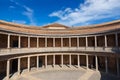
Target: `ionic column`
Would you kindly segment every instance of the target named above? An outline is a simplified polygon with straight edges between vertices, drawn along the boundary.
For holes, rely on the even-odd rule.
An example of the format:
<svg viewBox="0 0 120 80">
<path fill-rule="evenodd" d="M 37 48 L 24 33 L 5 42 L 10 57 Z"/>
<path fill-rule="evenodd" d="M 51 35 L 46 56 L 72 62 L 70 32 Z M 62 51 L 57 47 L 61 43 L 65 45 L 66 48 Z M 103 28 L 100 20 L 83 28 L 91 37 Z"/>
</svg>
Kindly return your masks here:
<svg viewBox="0 0 120 80">
<path fill-rule="evenodd" d="M 107 74 L 108 72 L 108 59 L 109 58 L 105 57 L 105 68 Z"/>
<path fill-rule="evenodd" d="M 78 63 L 78 69 L 80 66 L 80 55 L 78 53 L 77 58 L 78 62 L 77 60 Z"/>
<path fill-rule="evenodd" d="M 28 48 L 30 48 L 30 37 L 28 37 Z"/>
<path fill-rule="evenodd" d="M 71 47 L 71 37 L 69 37 L 69 47 Z"/>
<path fill-rule="evenodd" d="M 85 37 L 86 41 L 86 49 L 88 46 L 88 40 L 87 36 Z"/>
<path fill-rule="evenodd" d="M 79 37 L 77 37 L 77 46 L 79 49 Z"/>
<path fill-rule="evenodd" d="M 117 60 L 116 64 L 117 62 L 117 76 L 119 77 L 120 76 L 119 67 L 119 58 L 118 56 L 116 62 Z"/>
<path fill-rule="evenodd" d="M 95 55 L 95 59 L 96 65 L 96 71 L 98 71 L 98 57 L 99 56 Z"/>
<path fill-rule="evenodd" d="M 95 37 L 95 49 L 97 46 L 97 37 L 95 35 L 94 39 Z"/>
<path fill-rule="evenodd" d="M 45 68 L 47 68 L 47 55 L 45 55 Z"/>
<path fill-rule="evenodd" d="M 7 44 L 7 48 L 10 48 L 10 34 L 8 34 Z"/>
<path fill-rule="evenodd" d="M 18 58 L 18 75 L 20 75 L 20 64 L 21 66 L 20 62 L 20 58 Z"/>
<path fill-rule="evenodd" d="M 118 47 L 118 36 L 116 32 L 115 37 L 116 43 L 116 47 Z"/>
<path fill-rule="evenodd" d="M 18 39 L 19 43 L 18 41 L 18 48 L 21 48 L 21 36 L 19 36 Z"/>
<path fill-rule="evenodd" d="M 61 67 L 63 67 L 63 54 L 61 54 Z"/>
<path fill-rule="evenodd" d="M 37 69 L 39 69 L 39 56 L 37 56 Z"/>
<path fill-rule="evenodd" d="M 53 38 L 53 47 L 55 47 L 55 38 Z"/>
<path fill-rule="evenodd" d="M 10 60 L 7 60 L 7 67 L 6 72 L 7 70 L 6 75 L 6 80 L 9 80 L 10 70 Z"/>
<path fill-rule="evenodd" d="M 37 37 L 37 48 L 39 48 L 39 37 Z"/>
<path fill-rule="evenodd" d="M 55 55 L 53 55 L 53 67 L 55 67 Z"/>
<path fill-rule="evenodd" d="M 89 69 L 88 60 L 88 55 L 86 55 L 86 65 L 87 69 Z"/>
<path fill-rule="evenodd" d="M 69 54 L 69 65 L 71 68 L 71 54 Z"/>
<path fill-rule="evenodd" d="M 63 38 L 61 38 L 61 47 L 63 47 Z"/>
<path fill-rule="evenodd" d="M 47 36 L 45 39 L 45 46 L 47 49 Z"/>
<path fill-rule="evenodd" d="M 105 36 L 105 47 L 107 47 L 107 38 L 105 34 L 104 38 Z"/>
<path fill-rule="evenodd" d="M 30 57 L 28 57 L 28 73 L 30 70 Z"/>
</svg>

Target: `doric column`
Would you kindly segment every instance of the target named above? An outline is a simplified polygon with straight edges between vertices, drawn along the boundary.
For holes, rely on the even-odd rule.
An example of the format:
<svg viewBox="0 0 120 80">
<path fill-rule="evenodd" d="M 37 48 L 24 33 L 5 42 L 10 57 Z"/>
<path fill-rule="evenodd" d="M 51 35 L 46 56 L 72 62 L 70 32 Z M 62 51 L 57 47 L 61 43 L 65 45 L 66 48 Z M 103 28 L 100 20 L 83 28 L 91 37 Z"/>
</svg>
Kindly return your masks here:
<svg viewBox="0 0 120 80">
<path fill-rule="evenodd" d="M 95 55 L 95 59 L 96 65 L 96 71 L 98 71 L 98 57 L 99 56 Z"/>
<path fill-rule="evenodd" d="M 37 37 L 37 48 L 39 48 L 39 37 Z"/>
<path fill-rule="evenodd" d="M 69 37 L 69 47 L 71 47 L 71 37 Z"/>
<path fill-rule="evenodd" d="M 61 47 L 63 47 L 63 38 L 61 36 Z"/>
<path fill-rule="evenodd" d="M 10 34 L 8 34 L 7 44 L 7 48 L 10 48 Z"/>
<path fill-rule="evenodd" d="M 39 56 L 37 56 L 37 69 L 39 69 Z"/>
<path fill-rule="evenodd" d="M 55 38 L 53 38 L 53 47 L 55 47 Z"/>
<path fill-rule="evenodd" d="M 78 54 L 77 56 L 78 68 L 80 67 L 80 55 Z"/>
<path fill-rule="evenodd" d="M 105 34 L 104 38 L 105 36 L 105 47 L 107 47 L 107 36 Z"/>
<path fill-rule="evenodd" d="M 97 37 L 95 35 L 94 39 L 95 37 L 95 47 L 97 47 Z"/>
<path fill-rule="evenodd" d="M 7 70 L 6 75 L 6 80 L 9 80 L 10 70 L 10 60 L 7 60 L 7 67 L 6 72 Z"/>
<path fill-rule="evenodd" d="M 47 37 L 45 37 L 45 47 L 47 47 Z"/>
<path fill-rule="evenodd" d="M 18 48 L 21 48 L 21 36 L 19 36 L 18 39 L 19 43 L 18 41 Z"/>
<path fill-rule="evenodd" d="M 71 68 L 71 54 L 69 54 L 69 65 Z"/>
<path fill-rule="evenodd" d="M 87 36 L 85 37 L 86 43 L 86 49 L 88 46 L 88 40 Z"/>
<path fill-rule="evenodd" d="M 30 57 L 28 55 L 28 73 L 30 70 Z"/>
<path fill-rule="evenodd" d="M 47 68 L 47 55 L 45 55 L 45 68 Z"/>
<path fill-rule="evenodd" d="M 20 58 L 18 58 L 18 75 L 20 75 L 20 64 L 21 66 L 20 62 Z"/>
<path fill-rule="evenodd" d="M 77 37 L 77 46 L 79 49 L 79 37 Z"/>
<path fill-rule="evenodd" d="M 63 54 L 61 54 L 61 67 L 63 67 Z"/>
<path fill-rule="evenodd" d="M 120 72 L 119 67 L 119 58 L 118 56 L 116 61 L 117 65 L 117 75 L 119 78 L 120 74 L 119 70 Z"/>
<path fill-rule="evenodd" d="M 115 33 L 115 37 L 116 43 L 116 47 L 118 47 L 118 37 L 117 33 Z"/>
<path fill-rule="evenodd" d="M 86 65 L 87 69 L 89 69 L 89 65 L 88 62 L 89 64 L 88 59 L 88 55 L 86 55 Z"/>
<path fill-rule="evenodd" d="M 108 59 L 106 55 L 105 60 L 105 68 L 107 74 L 108 72 Z"/>
<path fill-rule="evenodd" d="M 55 67 L 55 55 L 53 55 L 53 67 Z"/>
<path fill-rule="evenodd" d="M 30 48 L 30 37 L 28 37 L 28 48 Z"/>
</svg>

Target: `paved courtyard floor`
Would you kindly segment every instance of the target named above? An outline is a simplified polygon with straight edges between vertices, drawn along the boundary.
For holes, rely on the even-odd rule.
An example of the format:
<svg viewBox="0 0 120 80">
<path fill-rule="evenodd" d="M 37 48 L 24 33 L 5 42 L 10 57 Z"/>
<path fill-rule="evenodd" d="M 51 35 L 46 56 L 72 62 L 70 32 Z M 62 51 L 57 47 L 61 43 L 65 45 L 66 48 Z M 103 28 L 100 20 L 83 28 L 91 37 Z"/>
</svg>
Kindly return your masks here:
<svg viewBox="0 0 120 80">
<path fill-rule="evenodd" d="M 88 69 L 87 71 L 85 68 L 80 68 L 82 67 L 78 68 L 74 67 L 74 66 L 70 68 L 70 67 L 63 66 L 65 67 L 62 68 L 58 67 L 54 68 L 48 67 L 47 69 L 43 68 L 45 69 L 33 70 L 32 70 L 28 73 L 29 72 L 23 73 L 18 77 L 17 78 L 13 76 L 10 80 L 120 80 L 120 78 L 118 78 L 114 76 L 108 74 L 102 73 L 100 73 L 99 71 L 91 70 Z"/>
</svg>

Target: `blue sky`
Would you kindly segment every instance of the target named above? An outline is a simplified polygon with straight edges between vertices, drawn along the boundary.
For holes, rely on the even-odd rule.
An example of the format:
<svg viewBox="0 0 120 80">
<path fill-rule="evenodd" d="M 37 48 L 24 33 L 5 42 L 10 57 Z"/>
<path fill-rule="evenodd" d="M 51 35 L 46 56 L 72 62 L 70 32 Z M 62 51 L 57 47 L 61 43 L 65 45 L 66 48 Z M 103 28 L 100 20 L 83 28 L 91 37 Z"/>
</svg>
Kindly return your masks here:
<svg viewBox="0 0 120 80">
<path fill-rule="evenodd" d="M 120 0 L 0 0 L 0 20 L 3 20 L 16 23 L 30 25 L 40 26 L 49 24 L 54 23 L 59 23 L 70 26 L 79 26 L 97 24 L 107 22 L 115 20 L 119 20 L 120 18 Z"/>
</svg>

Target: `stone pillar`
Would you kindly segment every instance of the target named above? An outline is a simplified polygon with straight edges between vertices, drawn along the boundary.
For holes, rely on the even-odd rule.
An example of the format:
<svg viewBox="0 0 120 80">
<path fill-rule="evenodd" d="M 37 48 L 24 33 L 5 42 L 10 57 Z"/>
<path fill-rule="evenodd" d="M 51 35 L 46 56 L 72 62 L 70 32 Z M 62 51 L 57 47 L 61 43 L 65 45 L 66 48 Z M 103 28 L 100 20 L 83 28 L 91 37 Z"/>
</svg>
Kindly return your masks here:
<svg viewBox="0 0 120 80">
<path fill-rule="evenodd" d="M 28 57 L 28 73 L 30 70 L 30 57 Z"/>
<path fill-rule="evenodd" d="M 80 55 L 78 53 L 77 58 L 78 62 L 77 60 L 78 63 L 78 69 L 80 66 Z"/>
<path fill-rule="evenodd" d="M 96 65 L 96 71 L 98 71 L 98 57 L 99 56 L 95 55 L 95 59 Z"/>
<path fill-rule="evenodd" d="M 7 67 L 6 71 L 7 69 L 6 76 L 6 80 L 9 80 L 10 74 L 10 60 L 7 60 Z"/>
<path fill-rule="evenodd" d="M 105 36 L 105 47 L 107 47 L 107 36 L 105 34 L 104 38 Z"/>
<path fill-rule="evenodd" d="M 116 47 L 118 47 L 118 36 L 116 32 L 115 37 L 116 43 Z"/>
<path fill-rule="evenodd" d="M 87 36 L 85 37 L 86 41 L 86 49 L 88 46 L 88 40 Z"/>
<path fill-rule="evenodd" d="M 45 39 L 45 46 L 47 49 L 47 36 Z"/>
<path fill-rule="evenodd" d="M 69 37 L 69 49 L 71 46 L 71 37 Z"/>
<path fill-rule="evenodd" d="M 53 67 L 55 67 L 55 55 L 53 55 Z"/>
<path fill-rule="evenodd" d="M 7 48 L 10 48 L 10 34 L 8 34 L 7 44 Z"/>
<path fill-rule="evenodd" d="M 28 48 L 30 48 L 30 37 L 28 37 Z"/>
<path fill-rule="evenodd" d="M 53 38 L 53 47 L 55 47 L 55 38 Z"/>
<path fill-rule="evenodd" d="M 108 72 L 108 59 L 106 55 L 105 60 L 105 70 L 107 74 Z"/>
<path fill-rule="evenodd" d="M 79 37 L 77 37 L 77 46 L 79 49 Z"/>
<path fill-rule="evenodd" d="M 61 54 L 61 67 L 63 67 L 63 54 Z"/>
<path fill-rule="evenodd" d="M 97 37 L 95 35 L 94 39 L 95 37 L 95 49 L 97 46 Z"/>
<path fill-rule="evenodd" d="M 18 75 L 20 75 L 21 68 L 20 67 L 21 63 L 20 65 L 20 58 L 18 58 Z"/>
<path fill-rule="evenodd" d="M 21 36 L 19 36 L 18 39 L 19 43 L 18 41 L 18 48 L 21 48 Z"/>
<path fill-rule="evenodd" d="M 88 55 L 86 55 L 86 66 L 88 70 L 89 68 L 89 64 L 88 59 Z"/>
<path fill-rule="evenodd" d="M 37 69 L 39 69 L 39 56 L 37 56 Z"/>
<path fill-rule="evenodd" d="M 71 54 L 69 54 L 69 67 L 71 67 Z"/>
<path fill-rule="evenodd" d="M 116 61 L 117 65 L 117 75 L 119 78 L 120 74 L 119 70 L 120 72 L 119 67 L 119 58 L 118 56 Z"/>
<path fill-rule="evenodd" d="M 61 47 L 63 47 L 63 38 L 61 38 Z"/>
<path fill-rule="evenodd" d="M 45 55 L 45 68 L 47 68 L 47 55 Z"/>
<path fill-rule="evenodd" d="M 39 37 L 37 37 L 37 48 L 39 48 Z"/>
</svg>

